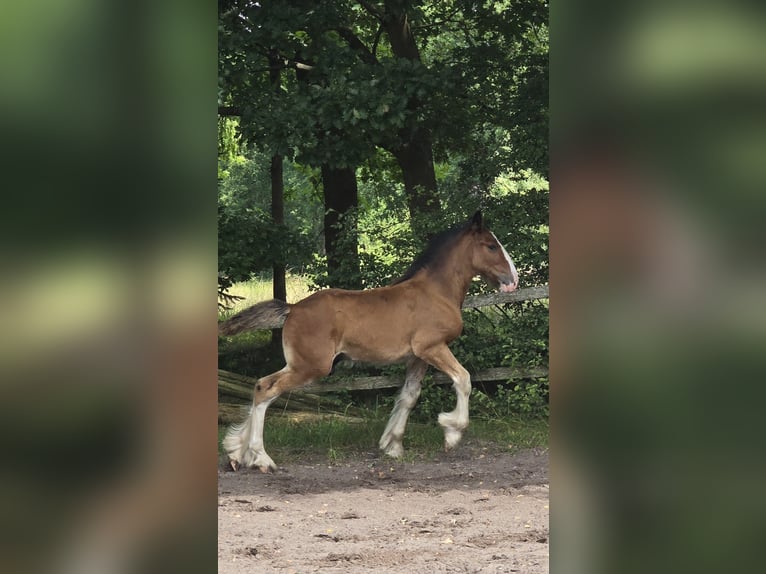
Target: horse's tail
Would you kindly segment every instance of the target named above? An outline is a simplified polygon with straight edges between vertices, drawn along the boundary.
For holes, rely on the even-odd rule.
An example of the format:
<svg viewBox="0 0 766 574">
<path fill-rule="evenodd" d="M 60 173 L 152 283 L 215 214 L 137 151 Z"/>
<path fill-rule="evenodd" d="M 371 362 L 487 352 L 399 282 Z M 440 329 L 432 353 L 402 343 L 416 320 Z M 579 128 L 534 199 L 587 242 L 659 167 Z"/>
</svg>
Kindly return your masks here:
<svg viewBox="0 0 766 574">
<path fill-rule="evenodd" d="M 219 335 L 232 335 L 246 331 L 260 329 L 269 329 L 281 327 L 284 318 L 289 314 L 291 305 L 281 300 L 273 299 L 272 300 L 259 303 L 244 310 L 236 314 L 224 321 L 218 323 L 218 331 Z"/>
</svg>

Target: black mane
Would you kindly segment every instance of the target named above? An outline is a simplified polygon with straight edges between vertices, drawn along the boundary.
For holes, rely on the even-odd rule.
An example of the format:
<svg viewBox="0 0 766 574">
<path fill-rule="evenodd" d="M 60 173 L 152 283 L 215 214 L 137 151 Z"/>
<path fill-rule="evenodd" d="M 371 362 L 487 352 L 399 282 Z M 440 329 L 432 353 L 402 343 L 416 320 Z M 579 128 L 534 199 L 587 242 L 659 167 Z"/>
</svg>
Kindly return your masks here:
<svg viewBox="0 0 766 574">
<path fill-rule="evenodd" d="M 415 259 L 402 276 L 395 280 L 391 285 L 395 285 L 406 281 L 412 278 L 420 271 L 428 267 L 433 267 L 442 257 L 445 251 L 451 248 L 457 238 L 464 232 L 470 228 L 471 222 L 457 225 L 438 234 L 431 239 L 421 254 Z"/>
</svg>

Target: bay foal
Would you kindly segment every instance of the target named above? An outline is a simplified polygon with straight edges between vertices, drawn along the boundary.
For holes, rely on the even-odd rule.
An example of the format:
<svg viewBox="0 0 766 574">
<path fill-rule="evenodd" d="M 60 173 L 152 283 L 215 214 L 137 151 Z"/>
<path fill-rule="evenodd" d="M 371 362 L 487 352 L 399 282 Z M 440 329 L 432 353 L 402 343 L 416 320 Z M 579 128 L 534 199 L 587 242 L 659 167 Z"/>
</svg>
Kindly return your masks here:
<svg viewBox="0 0 766 574">
<path fill-rule="evenodd" d="M 317 292 L 295 304 L 274 300 L 260 303 L 237 314 L 219 325 L 219 334 L 228 335 L 263 327 L 273 318 L 286 317 L 283 329 L 283 347 L 286 363 L 284 368 L 258 380 L 254 390 L 253 405 L 246 420 L 229 428 L 223 444 L 234 470 L 242 465 L 266 472 L 277 467 L 264 449 L 263 430 L 266 409 L 280 394 L 307 384 L 329 374 L 337 361 L 344 359 L 372 362 L 377 364 L 406 363 L 405 381 L 378 446 L 387 454 L 395 458 L 402 455 L 402 440 L 408 416 L 420 394 L 421 382 L 429 364 L 452 379 L 457 398 L 455 410 L 439 414 L 438 420 L 445 432 L 445 448 L 452 448 L 458 443 L 469 421 L 468 403 L 471 386 L 469 374 L 455 358 L 448 346 L 462 331 L 461 307 L 472 279 L 477 275 L 506 293 L 518 287 L 518 274 L 508 253 L 492 232 L 485 228 L 481 212 L 477 211 L 468 222 L 436 236 L 403 276 L 391 285 L 363 291 L 329 289 Z"/>
</svg>

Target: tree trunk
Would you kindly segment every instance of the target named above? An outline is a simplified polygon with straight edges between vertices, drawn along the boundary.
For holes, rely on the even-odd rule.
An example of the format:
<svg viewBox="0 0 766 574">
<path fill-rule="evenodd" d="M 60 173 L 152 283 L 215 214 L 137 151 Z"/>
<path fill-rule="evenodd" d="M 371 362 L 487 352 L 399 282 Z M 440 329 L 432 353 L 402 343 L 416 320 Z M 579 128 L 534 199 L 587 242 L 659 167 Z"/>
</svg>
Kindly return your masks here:
<svg viewBox="0 0 766 574">
<path fill-rule="evenodd" d="M 284 225 L 284 191 L 283 168 L 283 159 L 281 155 L 276 154 L 271 157 L 270 171 L 271 189 L 271 213 L 273 222 L 278 225 Z M 274 264 L 273 269 L 273 298 L 286 301 L 286 272 L 284 264 Z M 269 53 L 270 71 L 270 80 L 274 90 L 278 92 L 280 87 L 280 72 L 278 68 L 278 53 L 275 49 Z M 282 329 L 273 329 L 271 335 L 271 347 L 274 352 L 281 352 Z"/>
<path fill-rule="evenodd" d="M 271 167 L 270 171 L 271 179 L 271 213 L 273 222 L 278 225 L 284 225 L 284 194 L 283 171 L 283 158 L 279 155 L 274 155 L 271 160 Z M 286 273 L 284 264 L 275 264 L 273 267 L 273 297 L 282 300 L 286 300 Z"/>
<path fill-rule="evenodd" d="M 355 170 L 351 168 L 333 168 L 324 164 L 321 169 L 323 182 L 325 214 L 324 218 L 325 248 L 327 257 L 329 282 L 331 286 L 348 289 L 361 289 L 360 266 L 358 248 L 358 233 L 354 214 L 348 213 L 358 207 L 358 191 Z"/>
<path fill-rule="evenodd" d="M 411 219 L 415 219 L 419 215 L 439 212 L 441 208 L 433 162 L 432 138 L 429 130 L 419 125 L 415 130 L 404 130 L 400 133 L 401 145 L 391 151 L 401 166 Z M 393 53 L 396 57 L 421 62 L 420 54 L 409 24 L 405 4 L 398 0 L 386 0 L 383 25 L 388 35 Z M 408 103 L 408 109 L 415 111 L 421 106 L 417 98 L 413 97 Z"/>
<path fill-rule="evenodd" d="M 284 225 L 284 194 L 283 171 L 283 158 L 279 155 L 273 155 L 271 161 L 270 173 L 271 179 L 271 213 L 274 223 L 280 225 Z M 274 264 L 272 269 L 273 271 L 273 298 L 286 301 L 286 272 L 284 264 Z M 282 328 L 271 330 L 271 336 L 270 345 L 272 352 L 277 354 L 281 353 Z"/>
<path fill-rule="evenodd" d="M 405 190 L 407 195 L 409 212 L 412 220 L 418 215 L 440 212 L 441 207 L 437 190 L 437 185 L 434 168 L 432 147 L 430 135 L 426 129 L 419 128 L 402 147 L 392 151 L 402 171 Z"/>
</svg>

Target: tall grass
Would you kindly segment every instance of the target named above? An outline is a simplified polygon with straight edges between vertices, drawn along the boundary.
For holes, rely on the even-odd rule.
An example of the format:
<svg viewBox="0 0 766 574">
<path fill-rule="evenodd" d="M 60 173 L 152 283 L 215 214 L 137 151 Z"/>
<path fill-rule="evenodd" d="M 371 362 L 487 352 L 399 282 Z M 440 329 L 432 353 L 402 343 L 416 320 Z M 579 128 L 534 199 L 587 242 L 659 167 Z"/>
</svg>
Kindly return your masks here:
<svg viewBox="0 0 766 574">
<path fill-rule="evenodd" d="M 229 294 L 245 298 L 234 303 L 223 315 L 229 316 L 257 303 L 273 298 L 273 281 L 271 275 L 262 275 L 249 280 L 236 283 L 228 290 Z M 294 303 L 306 297 L 310 294 L 308 279 L 300 275 L 288 273 L 286 277 L 287 302 Z"/>
</svg>

